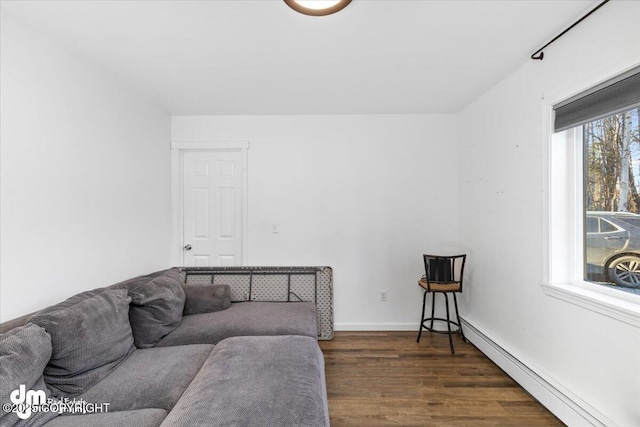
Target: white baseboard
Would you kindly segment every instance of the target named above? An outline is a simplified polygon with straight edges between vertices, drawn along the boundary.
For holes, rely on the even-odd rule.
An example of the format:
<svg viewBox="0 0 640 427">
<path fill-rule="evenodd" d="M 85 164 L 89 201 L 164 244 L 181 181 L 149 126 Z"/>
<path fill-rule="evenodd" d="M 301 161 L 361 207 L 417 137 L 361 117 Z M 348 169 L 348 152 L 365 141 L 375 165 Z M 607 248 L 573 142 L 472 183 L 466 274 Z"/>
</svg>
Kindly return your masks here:
<svg viewBox="0 0 640 427">
<path fill-rule="evenodd" d="M 523 363 L 512 353 L 506 350 L 486 333 L 481 331 L 467 320 L 462 318 L 464 333 L 466 338 L 532 395 L 560 419 L 569 426 L 584 426 L 613 427 L 617 425 L 572 393 L 548 378 L 542 373 Z"/>
<path fill-rule="evenodd" d="M 418 326 L 417 321 L 413 323 L 334 323 L 334 331 L 413 331 L 418 332 Z"/>
</svg>

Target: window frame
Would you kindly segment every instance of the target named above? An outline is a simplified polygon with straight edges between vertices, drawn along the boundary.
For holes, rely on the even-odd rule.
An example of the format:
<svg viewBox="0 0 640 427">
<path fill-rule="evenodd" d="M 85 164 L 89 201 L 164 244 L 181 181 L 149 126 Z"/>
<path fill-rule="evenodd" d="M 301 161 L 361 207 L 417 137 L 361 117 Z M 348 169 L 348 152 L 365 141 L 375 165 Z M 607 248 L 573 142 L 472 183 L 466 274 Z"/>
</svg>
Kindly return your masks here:
<svg viewBox="0 0 640 427">
<path fill-rule="evenodd" d="M 582 126 L 555 133 L 553 129 L 554 117 L 553 106 L 584 91 L 588 88 L 609 80 L 621 73 L 638 66 L 638 62 L 624 65 L 619 65 L 603 71 L 598 75 L 577 83 L 567 91 L 551 96 L 542 96 L 543 132 L 544 136 L 543 157 L 543 268 L 541 286 L 546 294 L 640 328 L 640 295 L 627 292 L 589 282 L 584 279 L 584 246 L 586 213 L 583 206 L 584 184 Z"/>
</svg>

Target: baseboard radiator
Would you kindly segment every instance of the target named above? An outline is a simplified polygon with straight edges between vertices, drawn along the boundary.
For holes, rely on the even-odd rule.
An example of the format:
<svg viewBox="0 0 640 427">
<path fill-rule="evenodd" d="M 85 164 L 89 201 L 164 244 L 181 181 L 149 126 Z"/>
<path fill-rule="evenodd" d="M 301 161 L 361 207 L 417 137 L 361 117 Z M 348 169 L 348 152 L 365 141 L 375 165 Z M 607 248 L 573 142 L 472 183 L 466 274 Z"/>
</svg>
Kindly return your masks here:
<svg viewBox="0 0 640 427">
<path fill-rule="evenodd" d="M 570 426 L 584 426 L 613 427 L 617 425 L 569 391 L 564 389 L 560 386 L 525 364 L 465 318 L 461 318 L 466 338 L 533 396 L 565 423 Z"/>
</svg>

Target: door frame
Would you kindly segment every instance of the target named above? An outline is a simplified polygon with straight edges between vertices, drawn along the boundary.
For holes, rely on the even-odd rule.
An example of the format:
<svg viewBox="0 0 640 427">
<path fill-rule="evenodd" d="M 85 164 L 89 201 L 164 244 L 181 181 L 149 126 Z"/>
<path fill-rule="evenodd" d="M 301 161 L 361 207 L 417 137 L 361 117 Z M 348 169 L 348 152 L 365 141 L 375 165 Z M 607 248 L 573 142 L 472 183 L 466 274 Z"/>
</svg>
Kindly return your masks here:
<svg viewBox="0 0 640 427">
<path fill-rule="evenodd" d="M 183 158 L 185 152 L 240 152 L 242 168 L 241 174 L 242 180 L 242 259 L 241 265 L 246 265 L 248 258 L 248 157 L 249 141 L 171 141 L 171 249 L 170 253 L 172 266 L 183 266 L 183 249 L 184 243 L 183 236 Z"/>
</svg>

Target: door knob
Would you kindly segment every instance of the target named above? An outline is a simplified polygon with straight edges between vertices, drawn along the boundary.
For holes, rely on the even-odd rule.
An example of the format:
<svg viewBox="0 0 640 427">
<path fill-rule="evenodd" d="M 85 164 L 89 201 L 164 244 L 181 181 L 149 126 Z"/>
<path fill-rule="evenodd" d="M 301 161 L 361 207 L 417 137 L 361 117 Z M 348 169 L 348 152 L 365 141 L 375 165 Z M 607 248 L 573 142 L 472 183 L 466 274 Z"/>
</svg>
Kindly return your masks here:
<svg viewBox="0 0 640 427">
<path fill-rule="evenodd" d="M 186 251 L 190 251 L 192 248 L 193 247 L 189 244 L 188 244 L 184 246 L 184 250 Z"/>
</svg>

